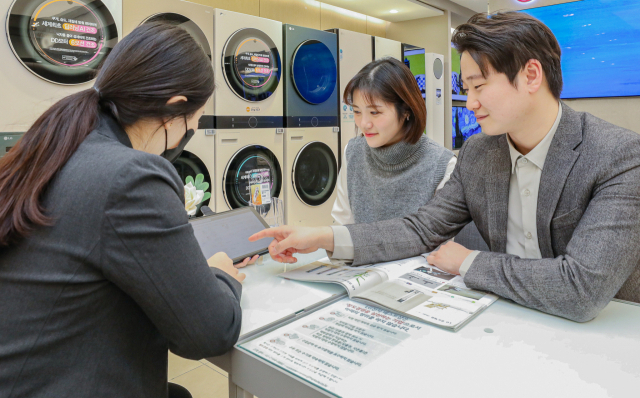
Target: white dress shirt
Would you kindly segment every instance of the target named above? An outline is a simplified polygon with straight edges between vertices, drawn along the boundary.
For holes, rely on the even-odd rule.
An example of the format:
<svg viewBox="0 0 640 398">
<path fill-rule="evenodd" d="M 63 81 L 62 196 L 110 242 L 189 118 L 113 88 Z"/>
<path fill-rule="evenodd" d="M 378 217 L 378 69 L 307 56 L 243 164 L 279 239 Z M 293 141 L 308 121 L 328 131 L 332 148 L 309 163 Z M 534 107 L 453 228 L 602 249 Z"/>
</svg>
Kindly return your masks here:
<svg viewBox="0 0 640 398">
<path fill-rule="evenodd" d="M 538 259 L 542 258 L 538 242 L 536 217 L 537 211 L 537 201 L 541 175 L 549 148 L 554 137 L 562 115 L 562 108 L 559 104 L 559 110 L 555 121 L 551 129 L 537 146 L 531 150 L 527 155 L 523 155 L 515 149 L 511 140 L 507 134 L 511 163 L 511 171 L 508 208 L 507 240 L 506 253 L 525 258 Z M 480 251 L 473 251 L 463 262 L 459 271 L 463 277 L 472 265 L 473 261 Z"/>
<path fill-rule="evenodd" d="M 337 190 L 337 196 L 333 206 L 331 215 L 337 225 L 355 224 L 354 216 L 352 211 L 348 194 L 346 150 L 348 146 L 348 143 L 345 147 L 342 166 L 339 174 L 336 188 Z M 436 191 L 442 188 L 449 179 L 455 167 L 457 159 L 454 155 L 448 163 L 443 178 L 437 187 Z"/>
<path fill-rule="evenodd" d="M 561 119 L 562 113 L 562 107 L 558 103 L 558 114 L 552 127 L 540 143 L 525 156 L 517 151 L 508 136 L 508 141 L 512 166 L 511 171 L 508 211 L 507 240 L 506 252 L 524 258 L 540 259 L 541 255 L 538 242 L 536 217 L 537 207 L 537 201 L 540 179 L 548 151 Z M 352 260 L 354 256 L 353 242 L 347 228 L 343 226 L 334 226 L 334 251 L 331 256 L 333 258 L 347 260 Z M 474 250 L 463 262 L 459 271 L 463 277 L 472 265 L 473 261 L 480 252 Z"/>
</svg>

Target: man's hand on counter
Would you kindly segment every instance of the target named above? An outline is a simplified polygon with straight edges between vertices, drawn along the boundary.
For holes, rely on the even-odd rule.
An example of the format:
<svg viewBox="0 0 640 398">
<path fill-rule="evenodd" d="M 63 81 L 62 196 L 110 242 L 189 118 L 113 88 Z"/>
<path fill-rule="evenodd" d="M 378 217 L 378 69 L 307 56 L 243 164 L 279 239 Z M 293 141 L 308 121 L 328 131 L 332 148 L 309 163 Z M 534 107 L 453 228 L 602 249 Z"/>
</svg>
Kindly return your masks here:
<svg viewBox="0 0 640 398">
<path fill-rule="evenodd" d="M 269 246 L 269 252 L 273 260 L 283 263 L 294 263 L 298 260 L 292 255 L 296 253 L 311 253 L 321 248 L 332 252 L 334 247 L 333 236 L 333 231 L 331 227 L 318 227 L 314 228 L 308 227 L 300 227 L 282 226 L 284 227 L 270 228 L 266 229 L 253 235 L 248 240 L 252 242 L 265 238 L 274 238 L 274 240 Z"/>
</svg>

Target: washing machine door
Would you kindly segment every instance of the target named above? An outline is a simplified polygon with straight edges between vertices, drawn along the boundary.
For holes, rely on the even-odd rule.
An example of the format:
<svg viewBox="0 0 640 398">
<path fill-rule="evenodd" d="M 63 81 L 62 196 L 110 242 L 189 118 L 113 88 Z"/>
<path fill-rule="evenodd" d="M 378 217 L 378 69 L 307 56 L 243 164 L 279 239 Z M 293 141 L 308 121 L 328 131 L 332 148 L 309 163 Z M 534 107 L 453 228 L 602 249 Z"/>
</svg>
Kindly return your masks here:
<svg viewBox="0 0 640 398">
<path fill-rule="evenodd" d="M 211 193 L 212 181 L 209 171 L 203 161 L 199 157 L 192 153 L 185 150 L 181 155 L 173 164 L 177 171 L 183 184 L 185 184 L 186 177 L 191 176 L 195 181 L 197 174 L 202 174 L 204 177 L 204 182 L 208 184 L 209 190 L 204 190 Z M 202 216 L 200 209 L 203 206 L 209 206 L 210 198 L 200 203 L 197 207 L 196 216 Z"/>
<path fill-rule="evenodd" d="M 326 202 L 331 196 L 335 188 L 338 176 L 337 160 L 333 152 L 327 144 L 320 142 L 311 142 L 304 146 L 298 153 L 293 164 L 292 177 L 292 181 L 293 187 L 298 198 L 304 203 L 310 206 L 317 206 Z"/>
<path fill-rule="evenodd" d="M 160 13 L 151 16 L 141 23 L 154 22 L 161 22 L 179 26 L 186 30 L 196 40 L 210 60 L 212 59 L 212 54 L 210 44 L 203 32 L 197 24 L 185 16 L 175 13 Z"/>
<path fill-rule="evenodd" d="M 223 184 L 224 192 L 224 196 L 228 206 L 233 209 L 241 207 L 248 206 L 251 200 L 252 187 L 263 184 L 268 184 L 271 197 L 279 197 L 282 185 L 282 175 L 281 166 L 277 158 L 268 148 L 257 145 L 251 145 L 243 148 L 237 152 L 230 160 L 225 171 Z"/>
<path fill-rule="evenodd" d="M 279 52 L 275 44 L 268 35 L 258 29 L 250 28 L 245 28 L 237 31 L 230 36 L 224 47 L 222 60 L 225 80 L 234 93 L 243 100 L 250 102 L 258 102 L 267 99 L 274 93 L 279 84 L 281 72 L 281 62 Z"/>
<path fill-rule="evenodd" d="M 40 78 L 55 83 L 67 85 L 81 84 L 94 79 L 97 71 L 118 40 L 118 34 L 114 18 L 103 2 L 98 0 L 76 0 L 72 1 L 54 0 L 15 0 L 11 6 L 7 15 L 6 32 L 9 43 L 16 57 L 26 68 Z"/>
<path fill-rule="evenodd" d="M 291 73 L 295 89 L 303 100 L 311 104 L 320 104 L 328 100 L 335 89 L 337 80 L 337 67 L 335 58 L 328 47 L 322 42 L 315 40 L 307 40 L 299 45 L 295 51 L 292 58 Z"/>
</svg>

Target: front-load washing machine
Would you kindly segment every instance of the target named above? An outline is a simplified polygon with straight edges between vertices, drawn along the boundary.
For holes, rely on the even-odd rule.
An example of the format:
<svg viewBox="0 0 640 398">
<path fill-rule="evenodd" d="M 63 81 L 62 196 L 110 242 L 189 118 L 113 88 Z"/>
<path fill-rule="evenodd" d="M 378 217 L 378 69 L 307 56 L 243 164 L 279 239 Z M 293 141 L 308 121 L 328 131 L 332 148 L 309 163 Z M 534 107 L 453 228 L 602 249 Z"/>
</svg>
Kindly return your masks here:
<svg viewBox="0 0 640 398">
<path fill-rule="evenodd" d="M 214 13 L 214 68 L 217 86 L 214 95 L 215 163 L 216 213 L 245 206 L 251 202 L 252 187 L 261 186 L 264 203 L 268 203 L 270 197 L 281 197 L 283 179 L 282 175 L 283 155 L 283 93 L 280 87 L 282 42 L 282 23 L 262 18 L 224 10 L 216 9 Z"/>
<path fill-rule="evenodd" d="M 317 226 L 332 224 L 331 210 L 336 197 L 335 189 L 338 173 L 339 130 L 337 76 L 337 35 L 331 32 L 321 31 L 293 25 L 283 25 L 283 66 L 285 132 L 284 143 L 284 180 L 285 220 L 288 225 Z"/>
<path fill-rule="evenodd" d="M 213 8 L 181 0 L 124 0 L 123 8 L 124 12 L 123 22 L 124 34 L 128 34 L 140 24 L 153 21 L 160 21 L 182 27 L 198 42 L 209 59 L 213 60 Z M 183 183 L 188 175 L 194 177 L 198 174 L 203 174 L 205 182 L 209 184 L 210 199 L 203 202 L 200 206 L 205 205 L 215 209 L 216 187 L 213 183 L 214 179 L 215 157 L 215 138 L 213 132 L 213 97 L 205 106 L 205 111 L 199 122 L 198 128 L 181 155 L 174 163 Z M 196 215 L 202 215 L 199 211 Z"/>
<path fill-rule="evenodd" d="M 0 0 L 3 11 L 6 36 L 0 40 L 0 59 L 2 63 L 0 77 L 2 92 L 0 99 L 0 133 L 20 134 L 25 132 L 42 113 L 60 99 L 91 87 L 95 74 L 120 37 L 122 28 L 122 15 L 121 0 L 76 0 L 72 1 L 54 0 Z"/>
<path fill-rule="evenodd" d="M 350 80 L 366 65 L 371 62 L 373 58 L 372 43 L 372 36 L 366 34 L 339 29 L 331 29 L 330 31 L 336 33 L 338 38 L 339 57 L 338 58 L 338 74 L 340 125 L 340 143 L 339 166 L 341 166 L 345 148 L 349 140 L 356 136 L 356 128 L 354 118 L 353 108 L 342 101 L 345 89 Z"/>
</svg>

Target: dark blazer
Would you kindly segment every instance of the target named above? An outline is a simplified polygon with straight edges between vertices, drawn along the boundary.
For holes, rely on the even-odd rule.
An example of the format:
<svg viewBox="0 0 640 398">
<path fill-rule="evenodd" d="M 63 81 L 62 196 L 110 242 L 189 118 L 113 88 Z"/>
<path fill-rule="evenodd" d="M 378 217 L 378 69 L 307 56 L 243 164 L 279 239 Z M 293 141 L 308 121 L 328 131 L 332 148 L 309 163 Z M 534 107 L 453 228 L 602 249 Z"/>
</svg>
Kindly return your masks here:
<svg viewBox="0 0 640 398">
<path fill-rule="evenodd" d="M 562 103 L 563 114 L 548 153 L 541 176 L 536 216 L 539 245 L 543 259 L 523 259 L 506 253 L 508 203 L 511 169 L 510 156 L 506 135 L 492 136 L 481 134 L 470 138 L 460 151 L 458 162 L 450 180 L 429 203 L 410 216 L 376 223 L 347 225 L 354 243 L 354 265 L 394 260 L 430 251 L 454 235 L 472 219 L 492 251 L 479 253 L 463 279 L 468 287 L 494 292 L 523 305 L 578 321 L 591 320 L 614 296 L 631 301 L 640 301 L 640 150 L 640 135 L 613 125 L 586 113 L 577 113 Z"/>
<path fill-rule="evenodd" d="M 16 245 L 0 248 L 0 397 L 115 397 L 158 398 L 167 396 L 167 349 L 186 358 L 196 359 L 222 354 L 233 346 L 239 335 L 241 320 L 240 299 L 241 285 L 222 271 L 209 268 L 194 235 L 184 208 L 184 186 L 172 165 L 163 158 L 132 149 L 128 136 L 112 118 L 102 115 L 98 128 L 89 135 L 51 183 L 44 196 L 44 206 L 55 221 L 51 227 L 39 227 Z"/>
</svg>

